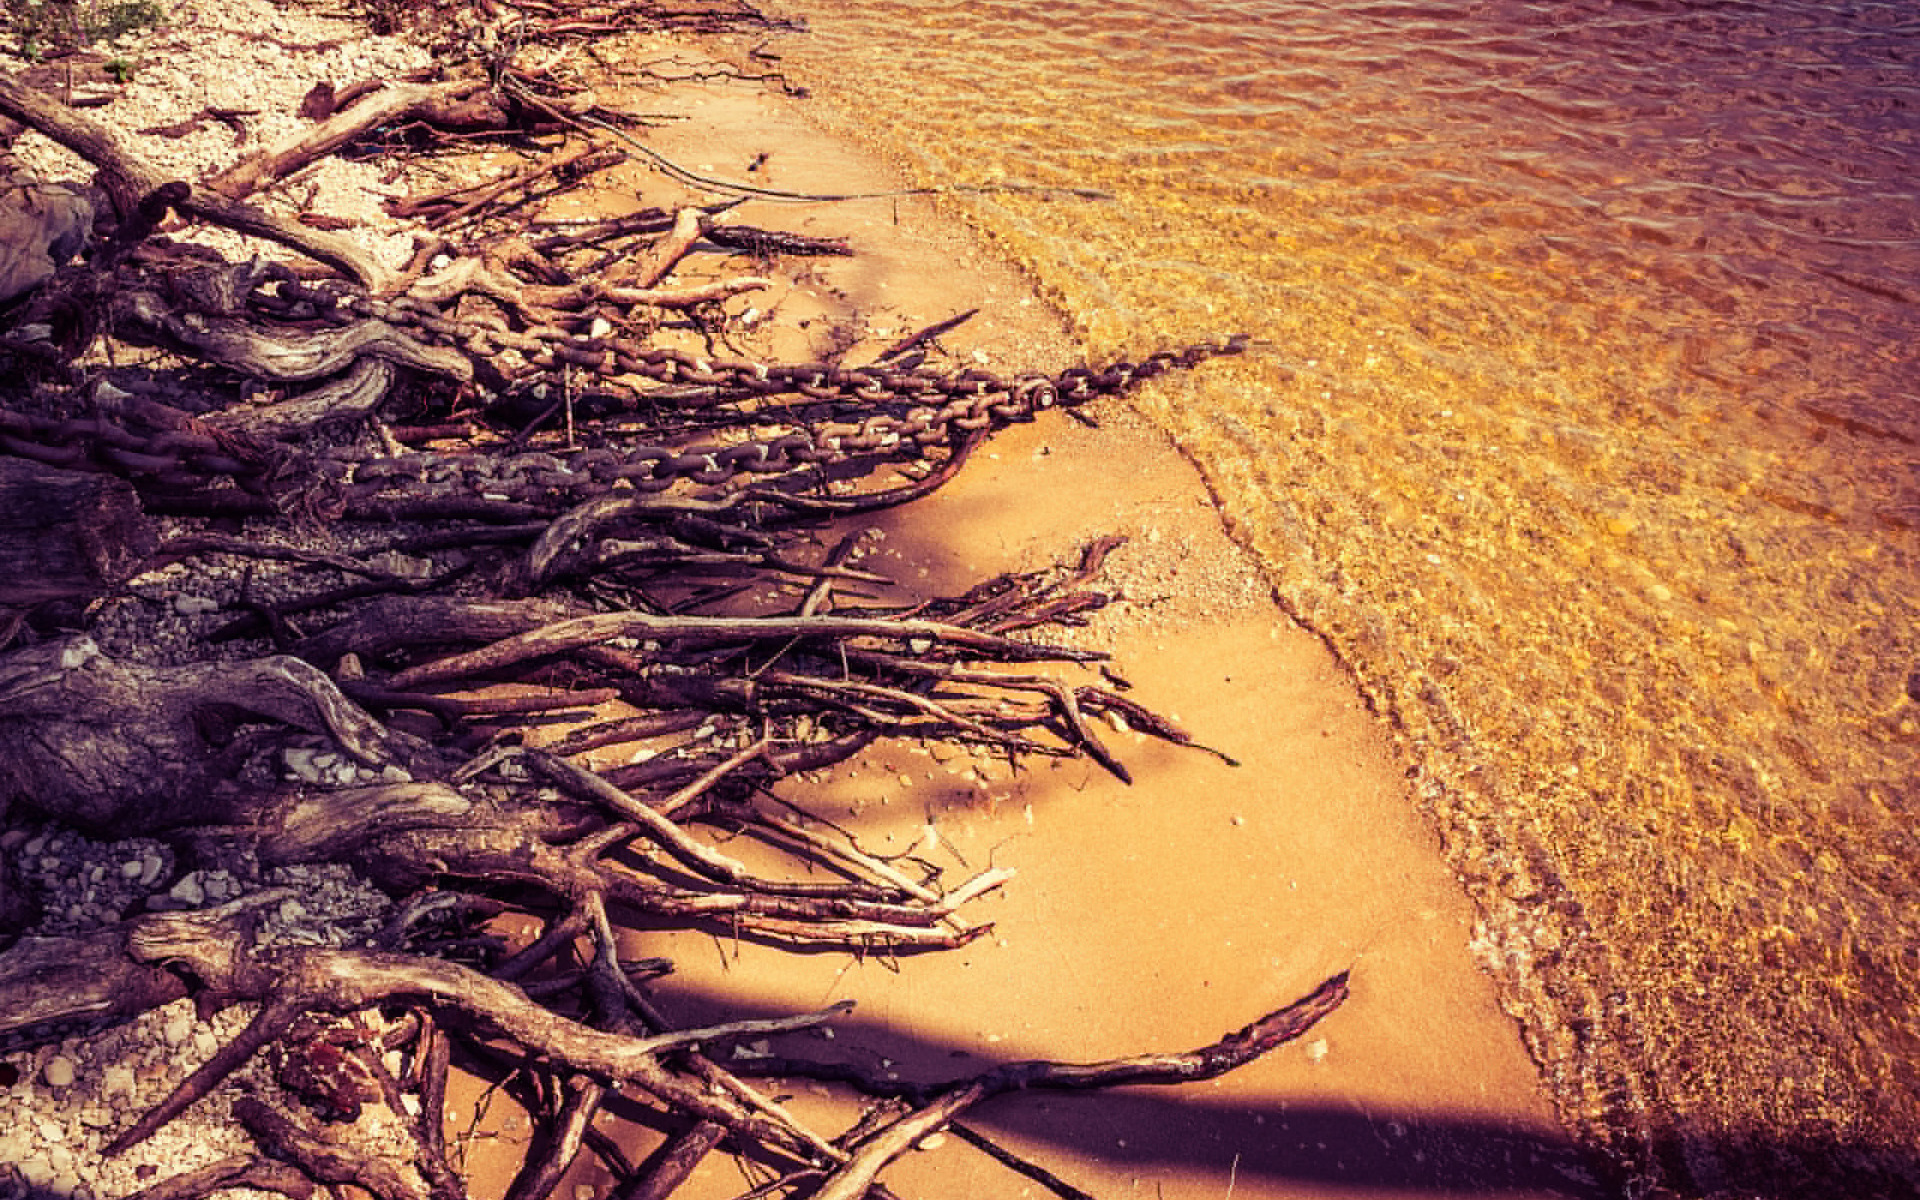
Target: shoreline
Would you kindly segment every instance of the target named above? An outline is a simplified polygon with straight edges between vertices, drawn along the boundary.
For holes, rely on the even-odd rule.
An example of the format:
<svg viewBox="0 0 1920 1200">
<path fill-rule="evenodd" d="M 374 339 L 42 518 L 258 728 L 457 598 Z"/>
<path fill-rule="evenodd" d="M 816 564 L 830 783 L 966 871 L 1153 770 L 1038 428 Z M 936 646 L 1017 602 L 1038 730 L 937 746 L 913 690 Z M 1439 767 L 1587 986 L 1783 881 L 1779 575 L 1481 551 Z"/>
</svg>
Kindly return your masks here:
<svg viewBox="0 0 1920 1200">
<path fill-rule="evenodd" d="M 659 990 L 686 1003 L 685 1018 L 738 1011 L 742 996 L 764 995 L 768 1011 L 850 997 L 862 1002 L 850 1023 L 889 1043 L 889 1058 L 939 1076 L 961 1058 L 1086 1058 L 1203 1043 L 1339 969 L 1354 968 L 1355 994 L 1318 1036 L 1199 1089 L 1185 1114 L 1179 1092 L 1159 1101 L 1009 1102 L 979 1118 L 997 1137 L 1097 1195 L 1154 1187 L 1161 1196 L 1303 1197 L 1343 1185 L 1427 1195 L 1438 1186 L 1531 1196 L 1599 1194 L 1559 1127 L 1515 1027 L 1467 950 L 1474 918 L 1407 786 L 1389 737 L 1319 638 L 1290 619 L 1237 545 L 1192 463 L 1124 401 L 1101 401 L 1093 430 L 1058 412 L 997 435 L 938 493 L 866 521 L 886 534 L 866 565 L 901 580 L 910 599 L 962 590 L 995 574 L 1070 561 L 1086 540 L 1115 533 L 1131 539 L 1108 562 L 1124 599 L 1095 615 L 1082 640 L 1108 652 L 1138 699 L 1243 765 L 1121 734 L 1110 746 L 1136 776 L 1129 788 L 1081 762 L 1007 781 L 966 756 L 947 762 L 903 748 L 867 754 L 829 776 L 823 812 L 896 849 L 935 834 L 960 861 L 1014 866 L 1020 873 L 982 913 L 997 923 L 993 941 L 888 967 L 740 946 L 721 952 L 698 934 L 635 943 L 634 953 L 667 954 L 680 968 Z M 871 332 L 847 361 L 969 307 L 981 313 L 939 341 L 960 361 L 998 370 L 1052 369 L 1077 359 L 1065 322 L 1022 271 L 936 198 L 916 196 L 810 205 L 744 204 L 741 220 L 818 236 L 846 236 L 856 257 L 817 261 L 813 281 L 773 300 L 772 315 L 861 323 Z M 709 84 L 653 109 L 687 117 L 649 133 L 648 143 L 679 163 L 796 192 L 883 192 L 903 186 L 897 168 L 814 102 Z M 943 1157 L 893 1167 L 904 1194 L 959 1197 L 1006 1184 L 1006 1169 L 977 1154 L 963 1176 Z M 647 204 L 690 200 L 657 174 L 648 176 Z"/>
<path fill-rule="evenodd" d="M 992 761 L 901 746 L 872 751 L 795 794 L 882 845 L 924 845 L 961 863 L 1013 866 L 1020 874 L 982 909 L 996 930 L 970 948 L 898 962 L 720 944 L 702 934 L 634 935 L 634 955 L 667 954 L 680 968 L 657 991 L 677 1017 L 758 1015 L 853 997 L 861 1006 L 846 1024 L 900 1066 L 935 1077 L 1004 1057 L 1094 1058 L 1204 1044 L 1339 970 L 1354 970 L 1354 997 L 1309 1039 L 1211 1084 L 1178 1091 L 1002 1102 L 976 1118 L 998 1141 L 1095 1193 L 1292 1198 L 1363 1185 L 1379 1196 L 1476 1187 L 1519 1196 L 1595 1194 L 1489 981 L 1470 960 L 1471 910 L 1422 820 L 1386 736 L 1320 641 L 1286 617 L 1234 543 L 1192 465 L 1124 404 L 1101 402 L 1095 431 L 1057 412 L 997 436 L 939 493 L 865 521 L 885 532 L 865 565 L 896 577 L 905 595 L 950 594 L 996 574 L 1068 560 L 1092 537 L 1128 535 L 1109 567 L 1122 596 L 1083 633 L 1144 702 L 1241 764 L 1115 732 L 1110 744 L 1136 777 L 1127 788 L 1086 762 L 1042 760 L 1011 776 Z M 801 233 L 848 237 L 856 257 L 781 263 L 774 289 L 734 303 L 758 309 L 769 358 L 810 359 L 846 343 L 852 363 L 931 323 L 976 306 L 981 313 L 940 342 L 960 362 L 1006 371 L 1062 366 L 1074 353 L 1060 318 L 1015 269 L 931 199 L 902 197 L 800 207 L 751 202 L 744 220 Z M 900 183 L 872 150 L 826 132 L 793 101 L 749 84 L 684 83 L 646 107 L 686 118 L 647 133 L 647 143 L 688 166 L 798 191 L 888 191 Z M 1006 1187 L 1013 1177 L 983 1155 L 959 1169 L 945 1156 L 910 1156 L 886 1174 L 908 1195 L 958 1197 Z M 635 166 L 640 196 L 601 196 L 599 213 L 628 202 L 672 206 L 691 197 Z M 10 1126 L 33 1116 L 41 1096 L 31 1069 L 0 1100 Z M 727 1161 L 710 1161 L 688 1195 L 732 1194 L 740 1181 Z M 675 277 L 694 284 L 717 258 L 696 254 Z M 497 1194 L 505 1180 L 479 1172 L 474 1194 Z M 577 1167 L 572 1187 L 605 1184 L 591 1168 Z"/>
</svg>

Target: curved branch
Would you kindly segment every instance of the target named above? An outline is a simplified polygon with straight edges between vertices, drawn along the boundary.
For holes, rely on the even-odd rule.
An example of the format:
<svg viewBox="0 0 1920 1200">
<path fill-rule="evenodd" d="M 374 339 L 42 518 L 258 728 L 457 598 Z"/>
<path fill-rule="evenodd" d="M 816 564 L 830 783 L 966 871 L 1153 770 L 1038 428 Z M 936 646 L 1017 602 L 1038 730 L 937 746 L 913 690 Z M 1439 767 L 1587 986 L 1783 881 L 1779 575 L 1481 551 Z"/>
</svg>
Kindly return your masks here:
<svg viewBox="0 0 1920 1200">
<path fill-rule="evenodd" d="M 102 181 L 123 219 L 137 213 L 140 201 L 172 180 L 148 162 L 115 131 L 84 116 L 46 94 L 24 86 L 14 80 L 0 77 L 0 113 L 41 133 L 81 156 L 100 170 Z M 367 288 L 377 288 L 385 274 L 382 268 L 353 242 L 282 218 L 210 191 L 196 189 L 176 205 L 182 212 L 225 228 L 262 237 L 298 251 L 337 270 Z"/>
</svg>

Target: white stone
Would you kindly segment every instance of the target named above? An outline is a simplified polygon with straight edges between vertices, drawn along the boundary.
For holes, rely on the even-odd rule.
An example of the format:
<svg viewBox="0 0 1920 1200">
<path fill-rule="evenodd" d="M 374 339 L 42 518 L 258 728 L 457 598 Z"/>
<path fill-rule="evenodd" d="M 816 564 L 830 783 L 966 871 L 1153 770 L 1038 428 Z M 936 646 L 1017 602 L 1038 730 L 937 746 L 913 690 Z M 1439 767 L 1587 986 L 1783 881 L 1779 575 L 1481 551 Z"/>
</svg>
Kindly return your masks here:
<svg viewBox="0 0 1920 1200">
<path fill-rule="evenodd" d="M 180 615 L 187 616 L 208 613 L 217 611 L 220 606 L 218 601 L 207 597 L 188 594 L 183 594 L 175 597 L 173 601 L 173 609 Z"/>
<path fill-rule="evenodd" d="M 43 1069 L 43 1077 L 48 1085 L 56 1089 L 64 1089 L 71 1086 L 75 1080 L 76 1066 L 72 1059 L 64 1055 L 56 1055 L 48 1060 Z"/>
<path fill-rule="evenodd" d="M 219 1048 L 219 1041 L 210 1029 L 199 1029 L 191 1036 L 195 1052 L 204 1057 L 211 1057 Z"/>
<path fill-rule="evenodd" d="M 204 903 L 206 896 L 199 872 L 193 872 L 176 882 L 168 893 L 172 898 L 190 906 L 198 906 Z"/>
<path fill-rule="evenodd" d="M 45 1156 L 37 1155 L 19 1162 L 19 1173 L 30 1188 L 43 1189 L 51 1185 L 55 1177 L 55 1172 L 51 1163 Z"/>
<path fill-rule="evenodd" d="M 191 1011 L 187 1010 L 170 1015 L 163 1029 L 163 1037 L 169 1045 L 178 1046 L 186 1042 L 192 1035 L 195 1023 L 195 1019 Z"/>
<path fill-rule="evenodd" d="M 290 752 L 288 758 L 289 769 L 296 779 L 309 784 L 318 784 L 322 777 L 321 772 L 314 766 L 309 752 L 297 758 Z"/>
<path fill-rule="evenodd" d="M 135 1078 L 132 1068 L 124 1064 L 116 1063 L 105 1068 L 102 1074 L 102 1094 L 108 1097 L 131 1096 L 135 1091 Z"/>
<path fill-rule="evenodd" d="M 149 887 L 157 883 L 166 869 L 166 858 L 158 850 L 147 852 L 141 861 L 141 871 L 139 881 L 142 887 Z"/>
<path fill-rule="evenodd" d="M 133 859 L 121 864 L 120 873 L 123 879 L 130 881 L 138 880 L 141 876 L 143 871 L 143 861 L 139 859 Z"/>
</svg>

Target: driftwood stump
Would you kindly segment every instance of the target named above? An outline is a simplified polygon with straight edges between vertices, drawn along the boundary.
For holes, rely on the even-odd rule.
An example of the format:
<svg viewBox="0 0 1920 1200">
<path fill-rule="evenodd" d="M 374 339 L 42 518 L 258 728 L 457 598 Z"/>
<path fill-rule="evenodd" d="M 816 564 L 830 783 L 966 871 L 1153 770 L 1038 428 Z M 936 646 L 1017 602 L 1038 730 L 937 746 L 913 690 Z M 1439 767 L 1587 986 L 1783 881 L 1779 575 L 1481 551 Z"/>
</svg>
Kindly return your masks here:
<svg viewBox="0 0 1920 1200">
<path fill-rule="evenodd" d="M 25 460 L 0 457 L 0 605 L 28 605 L 51 599 L 95 596 L 108 592 L 136 573 L 155 551 L 157 540 L 154 523 L 144 512 L 132 486 L 127 481 L 107 475 L 55 469 Z"/>
</svg>

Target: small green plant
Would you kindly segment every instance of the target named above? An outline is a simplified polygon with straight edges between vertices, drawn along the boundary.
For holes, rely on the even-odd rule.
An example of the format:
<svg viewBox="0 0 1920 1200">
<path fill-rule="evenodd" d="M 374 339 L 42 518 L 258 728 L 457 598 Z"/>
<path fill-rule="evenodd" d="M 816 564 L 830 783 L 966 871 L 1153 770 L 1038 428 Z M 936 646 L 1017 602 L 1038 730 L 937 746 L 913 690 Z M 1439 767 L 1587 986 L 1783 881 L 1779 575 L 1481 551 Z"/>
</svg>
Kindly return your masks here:
<svg viewBox="0 0 1920 1200">
<path fill-rule="evenodd" d="M 0 9 L 0 26 L 17 41 L 21 57 L 37 61 L 53 51 L 81 47 L 160 25 L 166 16 L 158 0 L 14 0 Z"/>
<path fill-rule="evenodd" d="M 129 33 L 156 27 L 164 21 L 166 15 L 157 0 L 113 0 L 115 2 L 88 6 L 93 9 L 93 19 L 88 24 L 91 40 L 114 39 Z"/>
<path fill-rule="evenodd" d="M 133 59 L 123 56 L 115 56 L 104 64 L 103 68 L 118 84 L 125 85 L 130 81 L 136 71 L 136 65 Z"/>
</svg>

